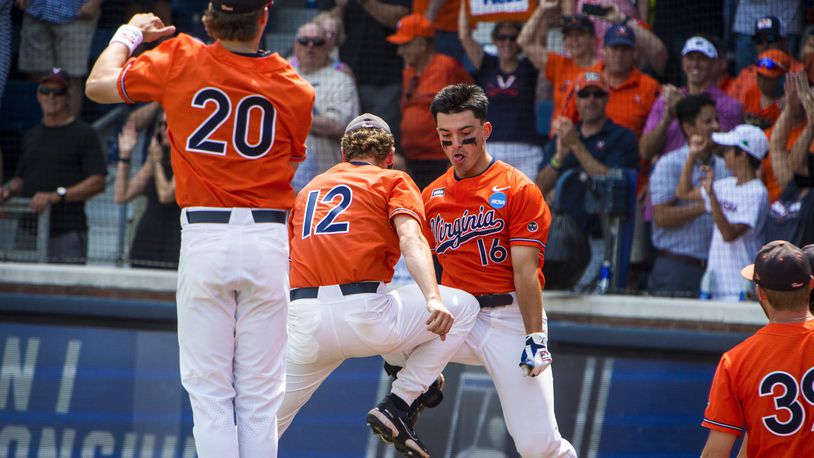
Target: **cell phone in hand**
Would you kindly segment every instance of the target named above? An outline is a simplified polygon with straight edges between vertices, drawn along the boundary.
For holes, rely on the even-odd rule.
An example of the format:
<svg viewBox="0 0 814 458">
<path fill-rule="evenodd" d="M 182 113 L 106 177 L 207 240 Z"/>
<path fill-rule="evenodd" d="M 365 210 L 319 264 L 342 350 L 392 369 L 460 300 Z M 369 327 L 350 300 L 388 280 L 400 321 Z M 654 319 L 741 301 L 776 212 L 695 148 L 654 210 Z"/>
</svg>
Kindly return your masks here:
<svg viewBox="0 0 814 458">
<path fill-rule="evenodd" d="M 598 17 L 602 17 L 606 16 L 611 9 L 611 7 L 602 6 L 598 4 L 584 3 L 582 6 L 582 13 L 588 15 L 596 16 Z"/>
</svg>

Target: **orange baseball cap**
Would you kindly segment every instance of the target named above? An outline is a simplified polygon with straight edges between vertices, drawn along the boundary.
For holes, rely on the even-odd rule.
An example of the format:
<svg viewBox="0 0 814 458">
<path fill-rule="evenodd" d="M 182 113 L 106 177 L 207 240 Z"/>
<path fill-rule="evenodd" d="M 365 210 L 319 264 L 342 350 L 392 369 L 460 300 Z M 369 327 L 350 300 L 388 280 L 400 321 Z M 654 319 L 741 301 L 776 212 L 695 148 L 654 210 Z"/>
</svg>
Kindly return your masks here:
<svg viewBox="0 0 814 458">
<path fill-rule="evenodd" d="M 609 91 L 607 82 L 604 76 L 598 72 L 588 71 L 580 74 L 577 78 L 575 84 L 576 94 L 589 87 L 595 87 L 606 93 L 610 92 Z"/>
<path fill-rule="evenodd" d="M 400 45 L 408 43 L 419 37 L 433 37 L 435 33 L 435 29 L 430 21 L 422 15 L 417 13 L 413 13 L 404 17 L 398 21 L 396 28 L 396 33 L 387 37 L 387 41 L 397 45 Z"/>
<path fill-rule="evenodd" d="M 757 72 L 762 75 L 769 78 L 777 78 L 787 73 L 790 67 L 791 59 L 789 55 L 780 50 L 775 49 L 771 49 L 763 52 L 759 55 L 756 63 L 757 67 Z"/>
</svg>

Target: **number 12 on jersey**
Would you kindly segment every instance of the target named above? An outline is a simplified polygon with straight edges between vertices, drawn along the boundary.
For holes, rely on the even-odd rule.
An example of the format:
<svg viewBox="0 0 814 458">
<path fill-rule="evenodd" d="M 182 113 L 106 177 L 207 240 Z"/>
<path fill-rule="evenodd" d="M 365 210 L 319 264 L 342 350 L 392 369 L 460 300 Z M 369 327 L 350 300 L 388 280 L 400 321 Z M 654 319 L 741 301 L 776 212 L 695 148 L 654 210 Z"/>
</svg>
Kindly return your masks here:
<svg viewBox="0 0 814 458">
<path fill-rule="evenodd" d="M 320 201 L 321 190 L 313 190 L 309 192 L 303 221 L 302 236 L 302 240 L 312 235 L 328 235 L 349 232 L 350 222 L 334 222 L 334 220 L 350 206 L 353 198 L 353 192 L 347 185 L 340 185 L 332 188 L 326 192 Z M 316 210 L 320 203 L 333 206 L 329 212 L 316 223 L 314 228 L 314 222 Z M 334 202 L 338 197 L 338 202 Z"/>
</svg>

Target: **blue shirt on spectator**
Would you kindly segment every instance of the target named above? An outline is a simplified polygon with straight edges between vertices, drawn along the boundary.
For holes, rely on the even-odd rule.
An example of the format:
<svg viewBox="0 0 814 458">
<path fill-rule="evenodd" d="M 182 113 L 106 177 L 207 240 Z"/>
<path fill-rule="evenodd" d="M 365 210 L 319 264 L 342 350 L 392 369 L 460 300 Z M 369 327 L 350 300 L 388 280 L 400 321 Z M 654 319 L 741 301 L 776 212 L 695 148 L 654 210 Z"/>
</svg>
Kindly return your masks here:
<svg viewBox="0 0 814 458">
<path fill-rule="evenodd" d="M 638 168 L 638 144 L 634 132 L 607 119 L 604 125 L 600 131 L 587 137 L 583 136 L 581 132 L 582 121 L 575 125 L 580 140 L 593 157 L 607 167 L 612 168 Z M 583 192 L 576 192 L 561 196 L 557 196 L 561 208 L 575 220 L 585 233 L 593 238 L 598 238 L 602 236 L 601 227 L 597 216 L 586 214 L 584 202 L 584 189 Z M 544 148 L 544 157 L 539 170 L 548 165 L 556 152 L 556 136 L 552 141 L 548 142 Z M 574 154 L 572 153 L 561 163 L 560 175 L 571 169 L 582 169 Z"/>
<path fill-rule="evenodd" d="M 27 14 L 42 21 L 58 24 L 63 24 L 73 22 L 77 17 L 80 8 L 87 0 L 30 0 L 25 10 Z"/>
<path fill-rule="evenodd" d="M 484 54 L 480 68 L 473 76 L 479 86 L 483 88 L 489 100 L 488 120 L 494 127 L 489 141 L 502 142 L 510 142 L 534 144 L 544 144 L 544 138 L 537 133 L 536 126 L 535 96 L 538 72 L 528 58 L 522 58 L 517 68 L 512 73 L 505 73 L 500 69 L 498 57 L 490 54 Z"/>
<path fill-rule="evenodd" d="M 710 213 L 704 213 L 691 221 L 675 228 L 665 228 L 653 223 L 651 237 L 654 247 L 659 250 L 665 250 L 673 253 L 692 257 L 701 260 L 707 260 L 714 223 Z M 677 199 L 676 192 L 679 182 L 682 169 L 689 155 L 689 147 L 685 145 L 662 156 L 657 162 L 651 174 L 649 181 L 650 198 L 653 205 L 660 205 L 675 201 L 677 205 L 686 205 L 692 202 Z M 710 165 L 714 172 L 715 180 L 732 175 L 726 167 L 724 161 L 720 156 L 712 155 Z M 692 178 L 692 186 L 698 186 L 704 176 L 697 162 L 693 169 Z"/>
</svg>

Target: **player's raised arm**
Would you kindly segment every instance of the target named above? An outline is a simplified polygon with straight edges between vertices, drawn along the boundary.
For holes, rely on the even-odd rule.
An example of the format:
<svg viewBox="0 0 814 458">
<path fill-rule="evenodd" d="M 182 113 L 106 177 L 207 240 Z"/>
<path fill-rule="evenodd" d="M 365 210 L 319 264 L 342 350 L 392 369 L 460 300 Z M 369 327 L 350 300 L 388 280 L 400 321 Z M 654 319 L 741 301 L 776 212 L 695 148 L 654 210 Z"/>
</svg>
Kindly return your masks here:
<svg viewBox="0 0 814 458">
<path fill-rule="evenodd" d="M 98 103 L 106 104 L 123 102 L 117 88 L 118 77 L 127 60 L 142 42 L 151 42 L 175 32 L 175 26 L 165 26 L 160 18 L 151 13 L 135 14 L 127 24 L 121 26 L 114 35 L 106 49 L 100 55 L 87 78 L 85 92 L 90 99 Z"/>
<path fill-rule="evenodd" d="M 393 217 L 392 221 L 398 235 L 401 253 L 405 258 L 408 270 L 426 299 L 430 316 L 426 323 L 428 330 L 440 336 L 443 341 L 453 324 L 454 318 L 441 301 L 439 290 L 435 275 L 432 258 L 428 243 L 422 234 L 419 222 L 414 218 L 405 214 L 398 214 Z"/>
</svg>

